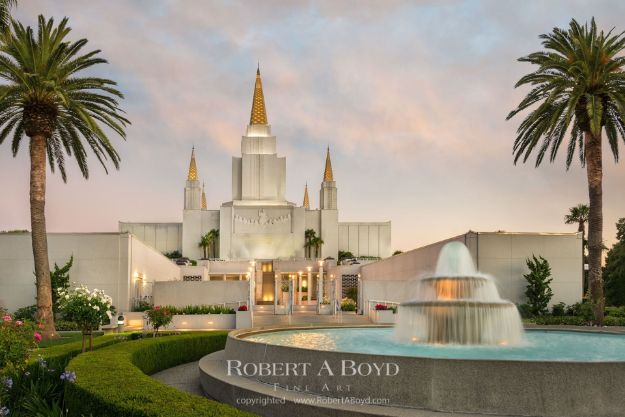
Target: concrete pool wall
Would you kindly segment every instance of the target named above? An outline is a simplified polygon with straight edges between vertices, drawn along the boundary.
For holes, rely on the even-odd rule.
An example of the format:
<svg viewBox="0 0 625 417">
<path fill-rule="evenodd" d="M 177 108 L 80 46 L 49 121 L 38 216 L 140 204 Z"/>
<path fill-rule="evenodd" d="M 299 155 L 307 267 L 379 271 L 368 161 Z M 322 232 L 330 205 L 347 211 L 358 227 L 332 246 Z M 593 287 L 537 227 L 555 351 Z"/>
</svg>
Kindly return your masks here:
<svg viewBox="0 0 625 417">
<path fill-rule="evenodd" d="M 258 332 L 244 330 L 230 333 L 224 353 L 224 366 L 229 362 L 233 376 L 240 372 L 246 377 L 270 385 L 276 384 L 276 390 L 285 389 L 336 398 L 350 397 L 387 399 L 387 405 L 451 412 L 482 413 L 535 416 L 607 416 L 622 416 L 625 409 L 625 362 L 541 362 L 498 360 L 460 360 L 378 355 L 306 349 L 272 345 L 246 340 L 245 336 Z"/>
</svg>

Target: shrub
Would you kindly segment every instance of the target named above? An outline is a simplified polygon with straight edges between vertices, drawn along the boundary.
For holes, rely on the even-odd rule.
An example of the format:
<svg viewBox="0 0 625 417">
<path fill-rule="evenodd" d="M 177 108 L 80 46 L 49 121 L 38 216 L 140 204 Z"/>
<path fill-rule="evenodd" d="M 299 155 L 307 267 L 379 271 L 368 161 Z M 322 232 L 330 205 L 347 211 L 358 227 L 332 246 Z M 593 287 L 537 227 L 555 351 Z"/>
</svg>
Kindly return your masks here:
<svg viewBox="0 0 625 417">
<path fill-rule="evenodd" d="M 85 348 L 85 339 L 88 334 L 89 337 L 90 350 L 93 345 L 92 331 L 98 328 L 108 316 L 112 303 L 112 299 L 101 290 L 95 289 L 91 292 L 86 286 L 82 285 L 79 287 L 67 290 L 61 289 L 58 290 L 59 302 L 59 307 L 66 319 L 75 322 L 79 327 L 82 332 L 83 352 Z"/>
<path fill-rule="evenodd" d="M 528 304 L 524 303 L 517 305 L 517 307 L 522 318 L 527 319 L 532 318 L 533 316 L 531 309 L 531 308 Z"/>
<path fill-rule="evenodd" d="M 535 318 L 535 323 L 539 325 L 575 325 L 580 326 L 587 325 L 589 322 L 582 317 L 572 316 L 550 316 L 546 315 L 544 316 L 540 316 Z"/>
<path fill-rule="evenodd" d="M 356 311 L 357 307 L 356 302 L 353 300 L 349 298 L 343 298 L 341 304 L 341 310 L 344 311 Z"/>
<path fill-rule="evenodd" d="M 72 321 L 66 320 L 55 320 L 55 327 L 57 331 L 77 331 L 81 330 L 81 329 L 78 323 Z"/>
<path fill-rule="evenodd" d="M 64 369 L 70 359 L 81 352 L 81 342 L 72 342 L 66 344 L 40 349 L 37 358 L 31 358 L 23 371 L 14 371 L 3 380 L 5 390 L 0 389 L 0 404 L 10 410 L 9 416 L 35 416 L 42 417 L 46 416 L 55 417 L 64 416 L 63 395 L 63 385 L 72 381 L 71 374 L 61 378 Z M 94 349 L 107 346 L 122 341 L 121 337 L 103 336 L 96 339 L 94 343 Z"/>
<path fill-rule="evenodd" d="M 177 307 L 168 305 L 162 307 L 169 310 L 172 314 L 181 315 L 188 315 L 211 314 L 235 314 L 235 310 L 229 307 L 218 305 L 190 305 L 183 307 Z"/>
<path fill-rule="evenodd" d="M 594 316 L 592 305 L 587 302 L 578 303 L 580 302 L 571 305 L 566 308 L 566 315 L 577 316 L 582 318 L 588 322 L 592 320 Z"/>
<path fill-rule="evenodd" d="M 52 291 L 52 297 L 53 309 L 54 313 L 57 313 L 59 309 L 60 292 L 68 289 L 70 285 L 69 284 L 70 277 L 69 272 L 73 264 L 73 254 L 68 261 L 64 266 L 60 268 L 55 262 L 54 265 L 54 269 L 50 271 L 50 275 Z"/>
<path fill-rule="evenodd" d="M 525 261 L 530 273 L 523 275 L 527 282 L 525 294 L 531 312 L 533 316 L 541 315 L 547 312 L 547 307 L 553 295 L 553 292 L 550 287 L 550 283 L 552 282 L 550 265 L 548 261 L 541 256 L 537 257 L 532 254 L 532 258 Z"/>
<path fill-rule="evenodd" d="M 607 316 L 620 317 L 625 317 L 625 306 L 620 307 L 608 306 L 610 307 L 605 307 L 605 315 Z"/>
<path fill-rule="evenodd" d="M 23 320 L 21 321 L 28 320 L 35 320 L 35 315 L 37 312 L 37 306 L 35 305 L 30 305 L 28 306 L 22 307 L 16 310 L 13 316 L 14 320 Z"/>
<path fill-rule="evenodd" d="M 607 326 L 625 326 L 625 317 L 607 316 L 605 317 L 604 318 L 604 325 Z"/>
<path fill-rule="evenodd" d="M 356 303 L 356 300 L 358 300 L 358 288 L 356 287 L 349 287 L 345 292 L 346 298 L 348 298 L 352 300 Z"/>
<path fill-rule="evenodd" d="M 0 320 L 0 375 L 5 372 L 10 372 L 19 371 L 24 369 L 31 354 L 41 340 L 41 336 L 36 330 L 32 322 L 25 322 L 21 320 L 14 320 L 10 315 L 6 314 Z"/>
<path fill-rule="evenodd" d="M 153 304 L 147 301 L 143 300 L 139 300 L 133 305 L 132 310 L 134 312 L 143 312 L 149 310 L 153 308 Z"/>
<path fill-rule="evenodd" d="M 564 302 L 559 302 L 561 303 L 555 304 L 552 307 L 552 315 L 555 316 L 563 316 L 565 315 L 566 305 Z"/>
<path fill-rule="evenodd" d="M 91 415 L 95 417 L 123 416 L 144 417 L 188 417 L 213 416 L 218 417 L 251 416 L 251 414 L 238 410 L 233 407 L 187 393 L 160 383 L 147 375 L 163 369 L 197 360 L 207 354 L 224 348 L 228 332 L 204 332 L 200 333 L 189 333 L 179 336 L 138 340 L 83 354 L 75 358 L 68 364 L 67 369 L 76 373 L 76 383 L 65 385 L 65 401 L 73 415 Z M 132 383 L 120 383 L 120 381 L 132 381 Z"/>
<path fill-rule="evenodd" d="M 146 314 L 148 321 L 148 325 L 151 325 L 154 330 L 154 335 L 158 334 L 159 328 L 168 326 L 171 322 L 173 318 L 173 314 L 171 310 L 167 307 L 156 306 L 152 309 L 147 311 Z"/>
</svg>

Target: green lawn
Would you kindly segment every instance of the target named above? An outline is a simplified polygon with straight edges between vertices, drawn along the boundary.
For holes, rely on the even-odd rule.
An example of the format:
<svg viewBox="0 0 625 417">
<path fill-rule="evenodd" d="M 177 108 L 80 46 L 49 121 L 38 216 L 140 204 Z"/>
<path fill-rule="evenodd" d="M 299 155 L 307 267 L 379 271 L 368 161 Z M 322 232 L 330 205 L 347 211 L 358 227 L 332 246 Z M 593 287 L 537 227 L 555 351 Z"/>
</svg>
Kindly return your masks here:
<svg viewBox="0 0 625 417">
<path fill-rule="evenodd" d="M 42 340 L 39 345 L 40 348 L 45 348 L 53 346 L 61 345 L 72 342 L 81 341 L 81 331 L 63 331 L 58 333 L 62 336 L 60 338 L 51 340 Z M 103 332 L 94 332 L 94 340 L 98 337 L 103 335 Z"/>
</svg>

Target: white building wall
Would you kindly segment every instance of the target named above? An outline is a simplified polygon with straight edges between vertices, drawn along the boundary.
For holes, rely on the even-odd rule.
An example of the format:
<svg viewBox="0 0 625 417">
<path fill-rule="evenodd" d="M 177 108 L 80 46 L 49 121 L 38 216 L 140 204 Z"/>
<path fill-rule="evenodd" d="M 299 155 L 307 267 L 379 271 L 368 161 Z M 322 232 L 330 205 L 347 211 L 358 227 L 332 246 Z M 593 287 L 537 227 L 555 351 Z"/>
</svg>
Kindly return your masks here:
<svg viewBox="0 0 625 417">
<path fill-rule="evenodd" d="M 113 303 L 119 311 L 129 311 L 130 303 L 135 294 L 135 278 L 142 277 L 146 283 L 143 289 L 143 295 L 150 295 L 152 282 L 160 280 L 179 279 L 179 267 L 159 252 L 128 233 L 49 233 L 48 237 L 49 255 L 51 269 L 56 262 L 59 266 L 64 265 L 73 254 L 74 260 L 70 273 L 70 282 L 84 284 L 91 289 L 98 288 L 113 298 Z M 24 306 L 35 304 L 36 293 L 33 260 L 30 234 L 0 234 L 0 304 L 11 311 Z"/>
<path fill-rule="evenodd" d="M 391 241 L 391 221 L 387 222 L 342 222 L 338 223 L 338 250 L 351 252 L 355 256 L 368 256 L 384 258 L 388 257 L 392 254 Z"/>
<path fill-rule="evenodd" d="M 249 296 L 249 281 L 214 281 L 188 282 L 180 281 L 178 282 L 158 282 L 154 284 L 153 295 L 155 305 L 172 305 L 178 307 L 183 307 L 189 305 L 198 305 L 205 304 L 209 305 L 222 304 L 234 304 L 234 303 L 247 300 Z"/>
<path fill-rule="evenodd" d="M 320 236 L 324 243 L 321 248 L 322 255 L 321 258 L 324 259 L 330 257 L 338 260 L 338 210 L 320 210 L 321 214 L 321 231 Z"/>
<path fill-rule="evenodd" d="M 366 265 L 362 267 L 363 285 L 366 297 L 378 299 L 383 295 L 389 297 L 388 301 L 404 302 L 415 297 L 414 286 L 408 282 L 435 271 L 439 250 L 449 241 L 461 241 L 467 245 L 479 270 L 495 277 L 501 297 L 516 303 L 526 303 L 524 295 L 526 284 L 523 274 L 527 273 L 526 259 L 534 254 L 544 256 L 551 264 L 553 281 L 551 287 L 554 293 L 551 304 L 562 302 L 570 304 L 580 301 L 582 296 L 582 251 L 580 235 L 575 233 L 542 233 L 471 232 L 458 236 Z"/>
<path fill-rule="evenodd" d="M 174 251 L 182 251 L 182 241 L 183 231 L 182 223 L 153 223 L 131 222 L 119 222 L 118 231 L 121 233 L 127 232 L 132 234 L 145 243 L 151 246 L 162 253 Z"/>
<path fill-rule="evenodd" d="M 102 289 L 113 298 L 113 304 L 121 308 L 126 304 L 128 297 L 129 245 L 129 235 L 116 233 L 48 233 L 49 258 L 51 269 L 56 262 L 59 266 L 64 265 L 73 254 L 74 260 L 70 273 L 70 282 L 79 282 L 91 288 Z M 36 291 L 31 240 L 31 234 L 0 234 L 0 305 L 12 311 L 25 306 L 35 304 Z"/>
<path fill-rule="evenodd" d="M 191 259 L 197 260 L 203 257 L 203 251 L 199 244 L 201 237 L 212 229 L 220 229 L 220 210 L 184 210 L 183 215 L 183 240 L 182 251 L 183 255 Z M 221 240 L 221 231 L 220 238 Z"/>
</svg>

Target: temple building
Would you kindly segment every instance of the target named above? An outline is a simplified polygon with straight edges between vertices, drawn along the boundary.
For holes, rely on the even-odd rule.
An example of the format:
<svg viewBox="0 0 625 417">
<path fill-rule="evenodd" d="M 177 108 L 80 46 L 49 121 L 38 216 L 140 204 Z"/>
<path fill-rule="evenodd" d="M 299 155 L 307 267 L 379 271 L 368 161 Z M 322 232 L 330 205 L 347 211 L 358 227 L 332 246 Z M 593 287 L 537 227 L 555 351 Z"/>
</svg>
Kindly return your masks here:
<svg viewBox="0 0 625 417">
<path fill-rule="evenodd" d="M 214 243 L 216 247 L 208 257 L 227 261 L 272 260 L 337 259 L 339 251 L 351 252 L 356 257 L 384 258 L 391 255 L 391 222 L 339 222 L 338 191 L 334 175 L 329 145 L 326 151 L 325 167 L 320 171 L 319 208 L 311 209 L 307 183 L 304 188 L 304 198 L 301 206 L 286 199 L 286 157 L 279 155 L 277 138 L 273 135 L 268 119 L 260 71 L 257 69 L 249 123 L 241 140 L 241 155 L 232 157 L 232 199 L 217 207 L 207 204 L 203 186 L 200 179 L 195 149 L 192 150 L 184 191 L 183 223 L 150 224 L 146 233 L 146 223 L 120 223 L 120 231 L 127 231 L 140 236 L 141 240 L 163 252 L 178 250 L 186 257 L 197 260 L 204 257 L 203 250 L 199 245 L 202 236 L 211 231 L 218 231 L 218 239 Z M 311 248 L 306 239 L 306 230 L 313 230 L 318 242 L 324 242 Z"/>
</svg>

